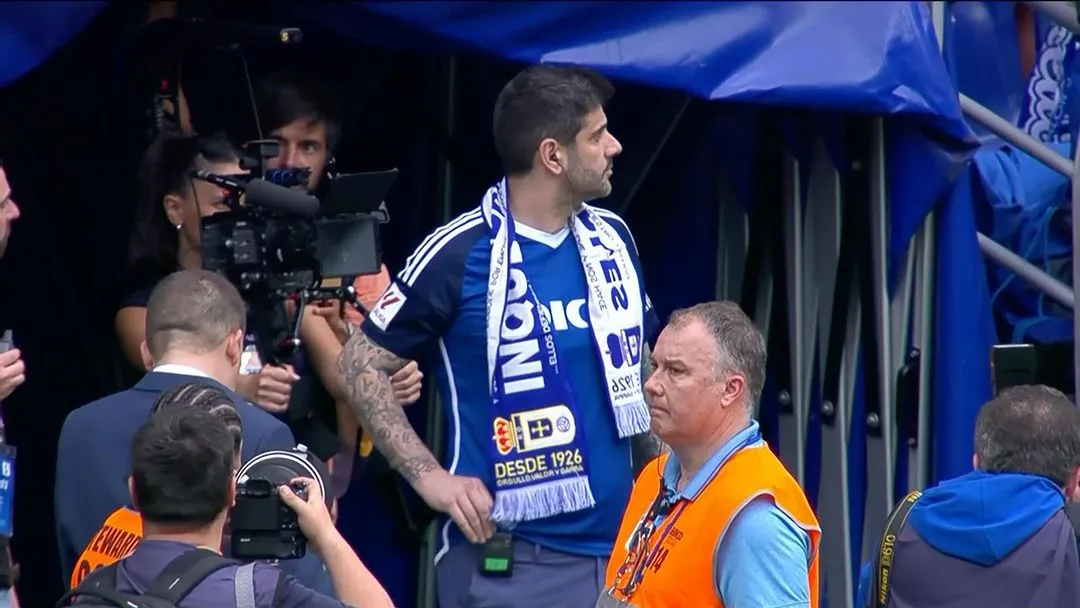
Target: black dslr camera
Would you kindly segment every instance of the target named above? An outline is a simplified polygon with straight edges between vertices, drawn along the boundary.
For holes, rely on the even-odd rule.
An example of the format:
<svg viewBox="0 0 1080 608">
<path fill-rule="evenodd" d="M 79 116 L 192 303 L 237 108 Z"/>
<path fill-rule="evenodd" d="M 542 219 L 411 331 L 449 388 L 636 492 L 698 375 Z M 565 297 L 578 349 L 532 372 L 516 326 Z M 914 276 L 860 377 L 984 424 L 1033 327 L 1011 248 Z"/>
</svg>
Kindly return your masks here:
<svg viewBox="0 0 1080 608">
<path fill-rule="evenodd" d="M 277 489 L 282 485 L 288 485 L 305 502 L 308 497 L 306 488 L 300 484 L 290 484 L 291 479 L 304 478 L 311 479 L 321 490 L 328 508 L 333 499 L 327 495 L 324 479 L 329 478 L 325 464 L 308 452 L 306 446 L 300 445 L 292 450 L 277 450 L 258 454 L 242 466 L 236 477 L 236 498 L 230 521 L 231 554 L 233 558 L 249 560 L 274 559 L 297 559 L 305 556 L 307 548 L 307 540 L 299 527 L 297 514 L 282 501 Z"/>
<path fill-rule="evenodd" d="M 242 484 L 238 484 L 235 504 L 232 511 L 231 548 L 233 557 L 241 559 L 300 559 L 306 554 L 307 540 L 300 529 L 297 514 L 283 502 L 277 490 L 280 485 L 264 478 L 247 480 Z M 302 499 L 307 500 L 307 490 L 302 484 L 291 484 L 292 490 Z"/>
</svg>

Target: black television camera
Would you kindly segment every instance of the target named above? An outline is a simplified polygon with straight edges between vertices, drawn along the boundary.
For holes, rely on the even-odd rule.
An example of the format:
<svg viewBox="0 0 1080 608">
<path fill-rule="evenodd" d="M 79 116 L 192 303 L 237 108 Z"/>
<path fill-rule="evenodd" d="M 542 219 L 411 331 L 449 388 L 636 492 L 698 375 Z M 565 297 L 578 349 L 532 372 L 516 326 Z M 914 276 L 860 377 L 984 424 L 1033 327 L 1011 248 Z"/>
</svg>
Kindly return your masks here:
<svg viewBox="0 0 1080 608">
<path fill-rule="evenodd" d="M 398 170 L 338 175 L 328 182 L 323 200 L 285 186 L 304 184 L 307 177 L 303 169 L 264 170 L 266 159 L 277 156 L 277 141 L 256 141 L 244 148 L 256 148 L 261 158 L 250 175 L 218 175 L 196 170 L 191 176 L 221 186 L 230 210 L 202 218 L 202 240 L 203 268 L 224 274 L 238 289 L 249 306 L 250 324 L 261 359 L 270 363 L 290 363 L 299 344 L 300 314 L 290 324 L 285 309 L 286 301 L 293 301 L 299 311 L 310 301 L 340 300 L 362 309 L 351 283 L 354 276 L 377 273 L 381 266 L 380 225 L 390 220 L 382 200 L 398 176 Z M 341 279 L 334 287 L 323 286 L 324 279 Z"/>
<path fill-rule="evenodd" d="M 230 532 L 232 556 L 239 559 L 298 559 L 306 555 L 307 541 L 299 526 L 297 514 L 283 502 L 277 488 L 299 477 L 311 479 L 320 486 L 329 509 L 332 499 L 327 497 L 325 485 L 326 472 L 321 462 L 310 458 L 306 448 L 302 445 L 291 451 L 270 451 L 255 456 L 237 472 L 237 490 L 235 504 L 231 511 Z M 307 491 L 302 484 L 294 484 L 290 486 L 299 497 L 307 501 Z"/>
</svg>

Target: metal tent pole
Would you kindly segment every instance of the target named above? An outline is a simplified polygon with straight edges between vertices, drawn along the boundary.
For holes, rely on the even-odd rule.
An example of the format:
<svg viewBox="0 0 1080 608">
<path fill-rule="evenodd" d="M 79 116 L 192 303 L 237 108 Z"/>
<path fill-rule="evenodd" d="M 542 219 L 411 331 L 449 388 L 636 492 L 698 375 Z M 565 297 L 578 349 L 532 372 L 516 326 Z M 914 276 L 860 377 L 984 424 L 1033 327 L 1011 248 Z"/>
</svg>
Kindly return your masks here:
<svg viewBox="0 0 1080 608">
<path fill-rule="evenodd" d="M 866 399 L 876 401 L 876 411 L 867 415 L 866 453 L 867 465 L 867 493 L 863 537 L 864 557 L 872 554 L 870 550 L 884 528 L 885 520 L 894 503 L 895 452 L 894 395 L 893 334 L 890 321 L 890 302 L 888 286 L 888 203 L 887 199 L 884 130 L 884 119 L 875 117 L 872 121 L 869 170 L 870 196 L 870 232 L 871 242 L 873 327 L 866 327 L 863 331 L 873 331 L 876 341 L 876 369 L 866 372 L 878 374 L 877 394 L 868 394 Z M 854 229 L 866 229 L 860 226 Z"/>
<path fill-rule="evenodd" d="M 801 486 L 805 484 L 805 459 L 806 429 L 809 406 L 810 371 L 807 367 L 809 359 L 805 354 L 808 343 L 807 327 L 812 319 L 806 316 L 807 296 L 806 292 L 804 230 L 804 206 L 801 194 L 800 164 L 789 151 L 785 150 L 782 162 L 784 262 L 787 300 L 788 334 L 788 355 L 790 359 L 790 387 L 780 395 L 779 430 L 779 454 Z"/>
<path fill-rule="evenodd" d="M 821 540 L 822 578 L 828 585 L 830 608 L 852 608 L 854 584 L 852 565 L 848 446 L 853 381 L 849 390 L 842 386 L 842 362 L 845 340 L 857 338 L 859 314 L 858 301 L 847 296 L 850 290 L 852 276 L 839 277 L 841 237 L 841 189 L 840 178 L 822 138 L 817 138 L 808 190 L 806 235 L 808 270 L 812 269 L 813 277 L 807 279 L 815 291 L 806 322 L 817 331 L 809 339 L 811 369 L 821 381 L 821 466 L 817 510 L 822 529 L 828 531 Z M 853 362 L 858 350 L 855 342 L 848 353 Z M 833 332 L 839 332 L 839 341 L 833 341 Z M 846 287 L 839 289 L 840 280 L 846 281 Z M 848 327 L 853 319 L 855 327 Z M 817 366 L 812 365 L 816 356 Z"/>
<path fill-rule="evenodd" d="M 908 490 L 923 489 L 928 485 L 930 477 L 929 455 L 933 368 L 934 310 L 935 295 L 934 284 L 936 252 L 936 212 L 931 210 L 915 238 L 913 245 L 916 251 L 914 274 L 914 306 L 912 324 L 913 348 L 918 352 L 917 423 L 914 437 L 907 437 L 908 457 Z M 947 4 L 944 0 L 935 0 L 931 5 L 932 18 L 940 50 L 944 51 Z"/>
</svg>

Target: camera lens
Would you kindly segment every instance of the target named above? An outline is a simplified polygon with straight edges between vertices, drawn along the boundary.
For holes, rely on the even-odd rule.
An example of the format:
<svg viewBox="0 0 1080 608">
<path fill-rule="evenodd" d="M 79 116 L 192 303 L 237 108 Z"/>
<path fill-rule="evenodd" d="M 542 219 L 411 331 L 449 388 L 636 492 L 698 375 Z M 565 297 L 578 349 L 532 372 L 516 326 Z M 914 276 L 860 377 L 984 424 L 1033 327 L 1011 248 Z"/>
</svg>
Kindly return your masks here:
<svg viewBox="0 0 1080 608">
<path fill-rule="evenodd" d="M 318 484 L 328 508 L 332 503 L 332 497 L 328 495 L 325 480 L 329 476 L 326 467 L 319 459 L 308 453 L 303 446 L 298 446 L 297 451 L 269 451 L 257 455 L 244 464 L 237 473 L 236 479 L 238 484 L 244 484 L 249 480 L 266 480 L 275 487 L 287 483 L 296 478 L 312 479 Z M 299 489 L 304 493 L 302 488 L 294 488 L 294 492 Z"/>
</svg>

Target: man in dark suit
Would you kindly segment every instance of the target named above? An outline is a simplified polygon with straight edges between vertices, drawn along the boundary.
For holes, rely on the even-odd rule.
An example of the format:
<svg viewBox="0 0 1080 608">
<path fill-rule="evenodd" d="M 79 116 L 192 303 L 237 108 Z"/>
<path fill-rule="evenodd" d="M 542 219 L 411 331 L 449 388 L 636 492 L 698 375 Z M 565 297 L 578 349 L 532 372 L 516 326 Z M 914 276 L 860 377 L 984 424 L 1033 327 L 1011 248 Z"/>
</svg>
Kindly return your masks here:
<svg viewBox="0 0 1080 608">
<path fill-rule="evenodd" d="M 136 431 L 149 417 L 153 403 L 162 392 L 185 382 L 200 381 L 214 383 L 226 390 L 236 404 L 243 426 L 242 461 L 269 450 L 288 450 L 296 446 L 287 425 L 233 392 L 239 375 L 246 321 L 246 307 L 238 291 L 224 278 L 212 272 L 184 270 L 168 276 L 157 285 L 146 307 L 147 341 L 142 345 L 143 355 L 152 368 L 132 389 L 113 394 L 76 409 L 66 418 L 59 440 L 55 493 L 55 505 L 61 567 L 66 581 L 75 567 L 76 559 L 112 511 L 129 504 L 127 478 L 132 470 L 131 445 Z M 321 561 L 310 551 L 305 559 L 281 561 L 282 569 L 310 588 L 332 595 L 332 587 Z"/>
</svg>

